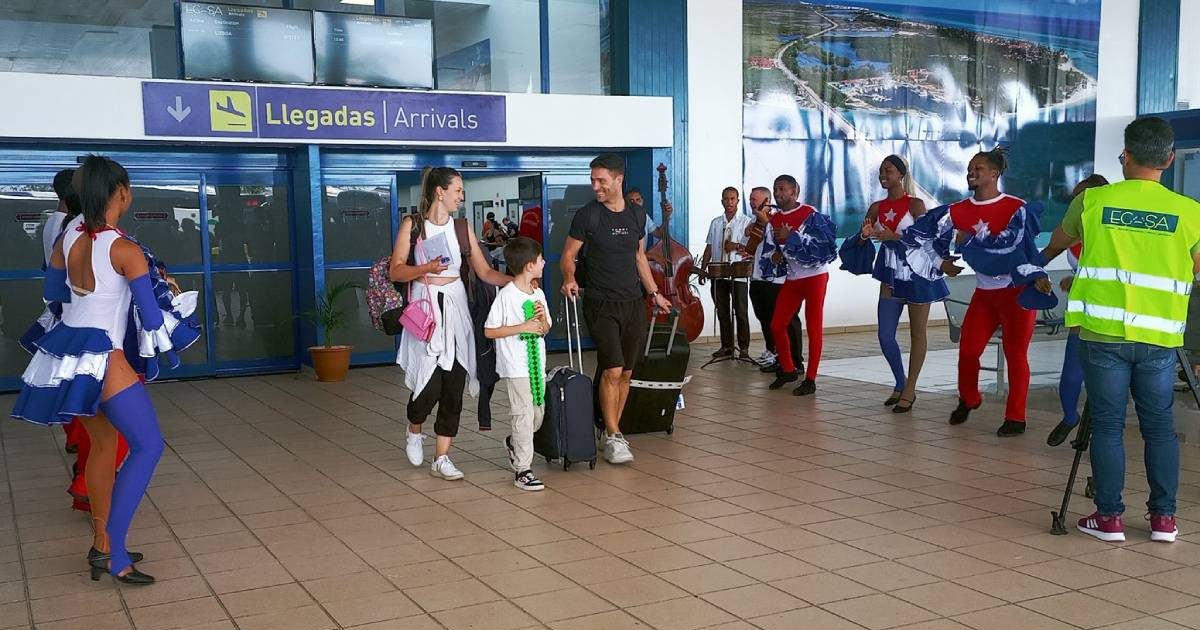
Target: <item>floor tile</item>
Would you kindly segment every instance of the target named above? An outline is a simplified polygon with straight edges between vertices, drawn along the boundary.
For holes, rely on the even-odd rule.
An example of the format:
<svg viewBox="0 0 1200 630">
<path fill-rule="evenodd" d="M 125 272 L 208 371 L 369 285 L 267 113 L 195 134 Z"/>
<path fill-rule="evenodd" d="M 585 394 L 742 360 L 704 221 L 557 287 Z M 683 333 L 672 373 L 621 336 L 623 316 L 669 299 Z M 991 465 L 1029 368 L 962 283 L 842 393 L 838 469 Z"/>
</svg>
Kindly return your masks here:
<svg viewBox="0 0 1200 630">
<path fill-rule="evenodd" d="M 807 606 L 805 602 L 780 590 L 764 584 L 757 584 L 704 594 L 701 598 L 740 618 L 745 618 L 778 613 Z"/>
<path fill-rule="evenodd" d="M 612 604 L 583 588 L 575 587 L 536 595 L 530 595 L 513 599 L 512 602 L 539 621 L 545 623 L 576 617 L 586 616 L 613 609 Z"/>
<path fill-rule="evenodd" d="M 851 621 L 875 630 L 880 630 L 935 619 L 937 615 L 901 600 L 884 594 L 878 594 L 855 599 L 838 601 L 822 605 L 825 609 Z"/>
<path fill-rule="evenodd" d="M 691 593 L 696 595 L 753 584 L 755 580 L 741 573 L 720 564 L 709 564 L 701 566 L 681 569 L 659 573 L 659 577 Z"/>
<path fill-rule="evenodd" d="M 684 598 L 632 607 L 626 611 L 647 623 L 658 630 L 693 630 L 736 620 L 735 618 L 712 604 L 696 598 Z"/>
</svg>

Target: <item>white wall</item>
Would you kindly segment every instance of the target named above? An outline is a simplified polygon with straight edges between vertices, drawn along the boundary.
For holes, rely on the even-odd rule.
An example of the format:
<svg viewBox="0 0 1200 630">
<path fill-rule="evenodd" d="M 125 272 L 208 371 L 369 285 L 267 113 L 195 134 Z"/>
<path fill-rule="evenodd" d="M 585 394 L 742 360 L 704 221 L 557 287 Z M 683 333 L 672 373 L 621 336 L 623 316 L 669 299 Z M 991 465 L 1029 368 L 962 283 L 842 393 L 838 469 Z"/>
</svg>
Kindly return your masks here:
<svg viewBox="0 0 1200 630">
<path fill-rule="evenodd" d="M 1123 131 L 1125 126 L 1135 118 L 1137 113 L 1138 35 L 1140 15 L 1140 0 L 1109 0 L 1101 3 L 1101 24 L 1099 40 L 1099 69 L 1096 114 L 1095 171 L 1112 181 L 1123 179 L 1121 168 L 1116 158 L 1123 150 Z"/>
<path fill-rule="evenodd" d="M 1190 109 L 1200 109 L 1200 64 L 1196 63 L 1200 56 L 1200 39 L 1194 36 L 1200 29 L 1200 3 L 1195 0 L 1184 0 L 1181 4 L 1179 54 L 1178 67 L 1178 92 L 1177 101 L 1188 101 Z"/>
<path fill-rule="evenodd" d="M 742 54 L 742 4 L 740 0 L 689 0 L 687 8 L 688 114 L 689 139 L 688 166 L 689 250 L 698 257 L 703 251 L 709 222 L 723 210 L 720 205 L 721 191 L 731 185 L 742 189 L 742 102 L 741 98 Z M 707 285 L 700 292 L 705 308 L 705 335 L 715 335 L 715 317 Z M 751 317 L 752 330 L 759 331 L 758 322 Z M 741 194 L 747 197 L 748 188 Z"/>
</svg>

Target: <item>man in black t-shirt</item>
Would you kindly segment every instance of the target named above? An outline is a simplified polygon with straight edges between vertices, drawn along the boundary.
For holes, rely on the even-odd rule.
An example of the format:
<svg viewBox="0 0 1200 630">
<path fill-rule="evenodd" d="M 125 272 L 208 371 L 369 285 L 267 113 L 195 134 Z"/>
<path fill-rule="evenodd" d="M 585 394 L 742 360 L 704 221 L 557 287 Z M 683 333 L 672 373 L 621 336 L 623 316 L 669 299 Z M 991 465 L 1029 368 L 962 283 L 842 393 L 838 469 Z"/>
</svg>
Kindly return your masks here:
<svg viewBox="0 0 1200 630">
<path fill-rule="evenodd" d="M 604 458 L 612 464 L 627 463 L 633 459 L 628 443 L 620 433 L 619 422 L 629 391 L 633 365 L 643 346 L 648 325 L 644 296 L 649 295 L 659 309 L 668 310 L 671 304 L 660 294 L 651 274 L 644 247 L 645 211 L 641 206 L 626 203 L 622 195 L 625 162 L 618 156 L 605 153 L 591 162 L 591 186 L 596 198 L 580 209 L 573 218 L 562 256 L 561 268 L 563 275 L 562 292 L 571 298 L 578 295 L 579 287 L 575 277 L 577 256 L 583 246 L 587 247 L 587 288 L 583 304 L 584 316 L 597 349 L 600 411 L 605 424 Z"/>
</svg>

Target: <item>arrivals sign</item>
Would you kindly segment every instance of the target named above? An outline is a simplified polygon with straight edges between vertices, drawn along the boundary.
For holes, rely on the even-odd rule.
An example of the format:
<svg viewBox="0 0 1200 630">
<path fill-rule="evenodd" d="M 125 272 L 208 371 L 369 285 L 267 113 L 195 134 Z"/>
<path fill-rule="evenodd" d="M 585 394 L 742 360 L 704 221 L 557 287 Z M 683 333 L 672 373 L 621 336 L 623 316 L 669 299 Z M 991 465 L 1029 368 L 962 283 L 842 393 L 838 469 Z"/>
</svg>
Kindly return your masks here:
<svg viewBox="0 0 1200 630">
<path fill-rule="evenodd" d="M 351 89 L 252 86 L 214 83 L 142 82 L 143 115 L 146 135 L 174 137 L 320 140 L 357 140 L 387 142 L 506 142 L 506 97 L 495 95 Z"/>
</svg>

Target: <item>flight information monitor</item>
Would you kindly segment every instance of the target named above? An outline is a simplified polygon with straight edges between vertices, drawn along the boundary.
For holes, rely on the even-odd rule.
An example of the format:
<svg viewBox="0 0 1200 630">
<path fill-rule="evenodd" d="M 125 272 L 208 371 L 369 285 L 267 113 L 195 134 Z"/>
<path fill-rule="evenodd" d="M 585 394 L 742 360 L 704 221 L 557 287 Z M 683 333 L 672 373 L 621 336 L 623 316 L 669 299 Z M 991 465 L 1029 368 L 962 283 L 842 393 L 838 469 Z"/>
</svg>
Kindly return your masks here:
<svg viewBox="0 0 1200 630">
<path fill-rule="evenodd" d="M 186 79 L 211 79 L 289 83 L 313 83 L 314 63 L 312 41 L 312 13 L 307 11 L 194 2 L 182 2 L 180 6 L 179 28 L 183 59 L 183 72 Z"/>
<path fill-rule="evenodd" d="M 314 15 L 313 28 L 316 62 L 316 83 L 332 85 L 433 88 L 433 36 L 432 21 L 424 19 L 316 11 Z"/>
</svg>

